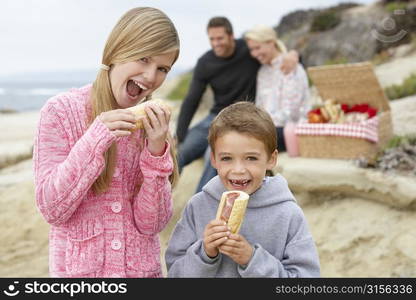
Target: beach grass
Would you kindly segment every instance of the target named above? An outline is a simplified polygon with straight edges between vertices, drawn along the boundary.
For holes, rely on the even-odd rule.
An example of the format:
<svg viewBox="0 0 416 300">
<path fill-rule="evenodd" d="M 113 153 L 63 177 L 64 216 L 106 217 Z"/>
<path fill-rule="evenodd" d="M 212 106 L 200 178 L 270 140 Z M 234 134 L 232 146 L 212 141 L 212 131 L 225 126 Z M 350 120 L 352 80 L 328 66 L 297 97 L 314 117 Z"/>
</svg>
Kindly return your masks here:
<svg viewBox="0 0 416 300">
<path fill-rule="evenodd" d="M 416 94 L 416 73 L 413 73 L 404 80 L 402 84 L 394 84 L 385 88 L 385 92 L 387 97 L 391 100 L 402 98 Z"/>
</svg>

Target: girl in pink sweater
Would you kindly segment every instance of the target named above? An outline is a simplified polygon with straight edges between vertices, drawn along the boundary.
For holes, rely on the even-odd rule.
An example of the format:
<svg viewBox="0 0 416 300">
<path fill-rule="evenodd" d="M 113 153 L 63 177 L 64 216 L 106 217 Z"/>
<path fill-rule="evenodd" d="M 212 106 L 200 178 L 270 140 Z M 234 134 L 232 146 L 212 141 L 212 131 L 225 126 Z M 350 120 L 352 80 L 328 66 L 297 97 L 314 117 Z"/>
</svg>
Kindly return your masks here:
<svg viewBox="0 0 416 300">
<path fill-rule="evenodd" d="M 144 130 L 130 131 L 138 119 L 126 109 L 150 98 L 153 91 L 160 87 L 179 54 L 179 40 L 177 32 L 170 19 L 162 12 L 153 8 L 136 8 L 129 11 L 121 18 L 112 31 L 105 46 L 101 68 L 94 83 L 53 97 L 42 108 L 34 145 L 34 167 L 37 205 L 45 220 L 51 225 L 49 237 L 50 244 L 49 255 L 50 275 L 54 277 L 161 277 L 159 233 L 168 222 L 172 214 L 171 185 L 176 174 L 176 163 L 172 148 L 173 144 L 168 142 L 170 112 L 161 106 L 149 105 L 146 109 L 147 118 L 143 118 Z"/>
</svg>

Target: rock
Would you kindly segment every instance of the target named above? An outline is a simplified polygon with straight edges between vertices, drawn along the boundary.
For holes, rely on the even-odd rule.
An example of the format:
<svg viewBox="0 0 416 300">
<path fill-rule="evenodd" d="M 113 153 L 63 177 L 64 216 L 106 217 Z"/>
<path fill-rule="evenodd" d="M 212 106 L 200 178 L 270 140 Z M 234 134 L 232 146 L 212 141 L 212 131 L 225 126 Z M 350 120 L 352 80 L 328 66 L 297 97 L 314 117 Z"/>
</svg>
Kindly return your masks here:
<svg viewBox="0 0 416 300">
<path fill-rule="evenodd" d="M 1 115 L 0 122 L 0 128 L 3 129 L 0 135 L 0 169 L 6 166 L 11 165 L 25 159 L 29 159 L 32 155 L 34 134 L 39 116 L 39 112 L 35 111 L 31 112 L 13 113 Z"/>
<path fill-rule="evenodd" d="M 313 19 L 319 12 L 316 10 L 309 9 L 311 10 L 299 10 L 295 11 L 283 16 L 279 24 L 275 29 L 279 37 L 283 37 L 288 34 L 300 29 L 302 27 L 308 27 L 309 31 L 309 26 Z"/>
<path fill-rule="evenodd" d="M 302 206 L 304 212 L 319 252 L 321 267 L 321 276 L 326 277 L 416 277 L 416 259 L 414 252 L 416 245 L 415 235 L 411 233 L 416 225 L 416 212 L 412 210 L 399 210 L 377 202 L 365 200 L 361 198 L 352 197 L 344 198 L 332 198 L 324 201 L 318 200 L 322 194 L 317 194 L 314 201 Z"/>
<path fill-rule="evenodd" d="M 280 173 L 288 180 L 290 188 L 293 192 L 303 194 L 302 199 L 314 199 L 318 195 L 326 197 L 360 197 L 360 198 L 378 202 L 399 209 L 416 207 L 416 177 L 401 176 L 394 174 L 386 174 L 378 170 L 368 169 L 364 169 L 354 165 L 353 162 L 346 160 L 324 159 L 315 159 L 298 157 L 292 158 L 283 153 L 279 157 L 278 167 L 274 170 Z"/>
<path fill-rule="evenodd" d="M 33 169 L 32 159 L 27 159 L 29 160 L 24 160 L 18 163 L 13 165 L 6 168 L 0 169 L 0 193 L 4 189 L 26 182 L 30 182 L 33 181 L 33 172 L 32 167 Z"/>
<path fill-rule="evenodd" d="M 375 72 L 380 83 L 382 87 L 387 87 L 394 84 L 402 84 L 403 80 L 411 75 L 411 74 L 416 73 L 416 53 L 413 52 L 407 56 L 399 58 L 393 60 L 377 66 L 375 69 Z"/>
<path fill-rule="evenodd" d="M 301 51 L 302 57 L 305 57 L 305 64 L 309 66 L 326 64 L 330 61 L 351 62 L 358 62 L 371 60 L 377 50 L 377 41 L 372 35 L 372 28 L 375 22 L 381 18 L 382 13 L 375 9 L 370 14 L 368 10 L 364 13 L 353 8 L 344 12 L 342 16 L 342 21 L 337 27 L 332 30 L 314 35 L 310 39 L 308 45 Z"/>
<path fill-rule="evenodd" d="M 416 95 L 408 97 L 392 101 L 390 101 L 391 111 L 392 115 L 393 131 L 395 135 L 403 135 L 416 134 L 416 123 L 414 115 L 414 112 L 416 112 Z M 415 68 L 416 71 L 416 65 Z"/>
<path fill-rule="evenodd" d="M 407 232 L 403 233 L 396 238 L 394 242 L 395 248 L 410 259 L 416 261 L 416 252 L 414 251 L 414 247 L 411 245 L 416 245 L 416 234 L 412 231 L 414 230 L 410 230 Z"/>
<path fill-rule="evenodd" d="M 390 13 L 381 3 L 376 2 L 368 5 L 344 4 L 319 10 L 298 10 L 283 17 L 275 29 L 279 36 L 285 43 L 289 49 L 295 49 L 301 54 L 302 62 L 306 67 L 315 66 L 331 63 L 351 63 L 372 60 L 375 55 L 385 50 L 392 56 L 397 57 L 410 54 L 415 48 L 411 43 L 411 33 L 416 31 L 415 15 L 416 17 L 416 6 L 409 5 L 403 14 Z M 311 32 L 312 25 L 315 19 L 326 12 L 340 20 L 336 26 L 320 32 Z"/>
<path fill-rule="evenodd" d="M 303 64 L 307 67 L 325 64 L 331 61 L 350 62 L 358 62 L 367 60 L 371 60 L 374 55 L 378 50 L 378 46 L 379 42 L 373 33 L 375 25 L 389 14 L 379 5 L 373 4 L 368 6 L 340 5 L 341 6 L 325 9 L 320 11 L 314 10 L 294 12 L 282 18 L 281 22 L 276 29 L 282 39 L 287 45 L 289 49 L 295 49 L 299 51 L 302 57 Z M 340 16 L 341 21 L 335 28 L 321 32 L 313 33 L 309 32 L 314 18 L 324 11 L 333 11 Z"/>
</svg>

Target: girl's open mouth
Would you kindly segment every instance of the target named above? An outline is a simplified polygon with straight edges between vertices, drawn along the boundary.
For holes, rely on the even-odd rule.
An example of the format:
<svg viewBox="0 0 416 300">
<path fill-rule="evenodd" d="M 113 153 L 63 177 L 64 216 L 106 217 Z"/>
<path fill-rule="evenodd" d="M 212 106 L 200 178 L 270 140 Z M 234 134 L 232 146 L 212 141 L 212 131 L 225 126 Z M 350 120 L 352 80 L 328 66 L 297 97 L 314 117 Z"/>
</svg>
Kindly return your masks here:
<svg viewBox="0 0 416 300">
<path fill-rule="evenodd" d="M 133 80 L 129 80 L 127 83 L 126 88 L 127 93 L 129 97 L 133 100 L 137 100 L 141 94 L 147 90 L 147 88 L 138 82 Z"/>
</svg>

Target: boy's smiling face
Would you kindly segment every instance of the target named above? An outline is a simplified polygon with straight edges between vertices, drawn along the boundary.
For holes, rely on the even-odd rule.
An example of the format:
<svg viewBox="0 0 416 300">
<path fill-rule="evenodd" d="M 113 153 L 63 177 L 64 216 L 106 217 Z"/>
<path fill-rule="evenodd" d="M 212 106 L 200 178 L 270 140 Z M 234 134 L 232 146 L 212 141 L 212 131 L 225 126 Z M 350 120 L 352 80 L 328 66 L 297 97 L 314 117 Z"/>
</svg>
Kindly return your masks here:
<svg viewBox="0 0 416 300">
<path fill-rule="evenodd" d="M 263 142 L 247 134 L 241 134 L 235 131 L 230 131 L 217 138 L 215 142 L 215 153 L 211 153 L 211 162 L 214 168 L 216 168 L 219 176 L 223 184 L 227 190 L 240 190 L 250 194 L 254 193 L 261 186 L 266 170 L 271 169 L 275 166 L 277 159 L 277 149 L 271 155 L 267 152 Z"/>
</svg>

